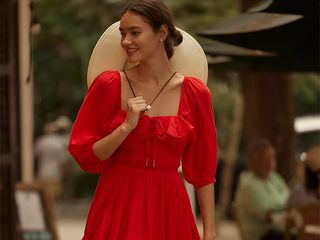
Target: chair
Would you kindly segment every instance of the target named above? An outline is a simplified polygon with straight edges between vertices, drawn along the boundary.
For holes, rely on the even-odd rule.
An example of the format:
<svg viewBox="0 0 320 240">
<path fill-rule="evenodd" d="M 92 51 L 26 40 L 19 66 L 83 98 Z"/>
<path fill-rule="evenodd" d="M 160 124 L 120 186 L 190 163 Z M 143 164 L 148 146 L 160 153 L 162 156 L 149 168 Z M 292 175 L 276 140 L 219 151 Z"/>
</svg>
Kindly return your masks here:
<svg viewBox="0 0 320 240">
<path fill-rule="evenodd" d="M 320 200 L 315 202 L 306 204 L 292 209 L 289 214 L 289 217 L 286 224 L 285 240 L 290 240 L 293 232 L 296 236 L 296 240 L 320 240 Z"/>
</svg>

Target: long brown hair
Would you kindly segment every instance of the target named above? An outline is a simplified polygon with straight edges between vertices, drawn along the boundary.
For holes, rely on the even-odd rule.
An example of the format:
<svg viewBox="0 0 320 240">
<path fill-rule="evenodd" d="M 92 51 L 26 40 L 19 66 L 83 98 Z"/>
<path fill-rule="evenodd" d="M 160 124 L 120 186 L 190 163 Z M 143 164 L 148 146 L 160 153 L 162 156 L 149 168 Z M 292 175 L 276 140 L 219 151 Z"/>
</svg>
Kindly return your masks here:
<svg viewBox="0 0 320 240">
<path fill-rule="evenodd" d="M 166 25 L 168 29 L 168 35 L 164 42 L 166 53 L 169 59 L 173 56 L 174 52 L 173 47 L 178 45 L 182 42 L 183 38 L 182 34 L 175 27 L 173 22 L 173 18 L 172 14 L 166 5 L 162 1 L 158 0 L 136 0 L 128 3 L 126 7 L 122 10 L 121 16 L 122 16 L 129 11 L 141 16 L 145 20 L 149 23 L 152 28 L 154 32 L 158 32 L 162 25 Z"/>
</svg>

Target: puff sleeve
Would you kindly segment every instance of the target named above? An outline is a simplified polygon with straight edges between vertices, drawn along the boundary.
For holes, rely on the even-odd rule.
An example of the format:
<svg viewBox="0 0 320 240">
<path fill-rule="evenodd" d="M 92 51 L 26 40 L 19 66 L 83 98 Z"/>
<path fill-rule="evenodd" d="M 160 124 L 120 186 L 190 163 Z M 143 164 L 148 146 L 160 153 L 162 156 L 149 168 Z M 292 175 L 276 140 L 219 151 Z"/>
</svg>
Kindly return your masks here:
<svg viewBox="0 0 320 240">
<path fill-rule="evenodd" d="M 115 82 L 116 72 L 104 72 L 98 76 L 91 85 L 81 106 L 71 131 L 70 141 L 68 149 L 71 154 L 83 170 L 92 173 L 103 173 L 111 161 L 105 160 L 100 160 L 93 151 L 93 144 L 105 136 L 106 134 L 102 127 L 104 123 L 109 120 L 116 110 L 116 102 L 118 90 L 116 88 L 116 80 Z"/>
<path fill-rule="evenodd" d="M 200 188 L 211 183 L 215 182 L 215 178 L 217 159 L 217 143 L 214 119 L 211 94 L 208 88 L 198 79 L 192 79 L 187 90 L 189 107 L 190 107 L 191 117 L 195 131 L 195 138 L 187 144 L 182 157 L 182 169 L 184 177 L 187 181 L 193 185 L 195 189 Z"/>
</svg>

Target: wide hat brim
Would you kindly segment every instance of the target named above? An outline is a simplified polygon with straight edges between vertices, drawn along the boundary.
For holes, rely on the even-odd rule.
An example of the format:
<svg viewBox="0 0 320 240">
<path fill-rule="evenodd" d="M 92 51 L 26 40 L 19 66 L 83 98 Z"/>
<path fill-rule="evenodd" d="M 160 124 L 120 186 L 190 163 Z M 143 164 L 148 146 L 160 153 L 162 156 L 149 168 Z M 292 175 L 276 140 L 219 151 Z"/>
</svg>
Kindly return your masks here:
<svg viewBox="0 0 320 240">
<path fill-rule="evenodd" d="M 101 73 L 107 70 L 113 70 L 122 71 L 135 65 L 134 63 L 127 63 L 127 57 L 125 52 L 120 45 L 121 37 L 119 30 L 120 22 L 118 21 L 111 25 L 102 35 L 96 44 L 89 61 L 87 75 L 87 85 L 89 87 L 96 77 Z M 206 83 L 208 76 L 208 66 L 207 59 L 203 50 L 199 43 L 189 34 L 181 29 L 177 28 L 183 34 L 183 40 L 181 44 L 174 48 L 174 54 L 170 60 L 170 63 L 174 70 L 186 76 L 192 76 L 198 78 Z"/>
</svg>

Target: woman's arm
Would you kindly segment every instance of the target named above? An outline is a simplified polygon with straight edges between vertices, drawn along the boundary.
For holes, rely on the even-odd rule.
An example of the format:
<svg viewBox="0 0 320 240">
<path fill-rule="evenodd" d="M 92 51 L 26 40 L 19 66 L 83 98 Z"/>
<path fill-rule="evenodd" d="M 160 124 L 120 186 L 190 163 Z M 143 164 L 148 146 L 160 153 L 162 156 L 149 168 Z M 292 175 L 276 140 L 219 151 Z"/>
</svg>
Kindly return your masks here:
<svg viewBox="0 0 320 240">
<path fill-rule="evenodd" d="M 93 150 L 95 154 L 100 160 L 104 160 L 108 159 L 136 126 L 140 117 L 142 111 L 145 109 L 146 105 L 145 99 L 141 96 L 128 99 L 127 106 L 127 116 L 125 121 L 117 128 L 110 134 L 99 140 L 93 145 Z"/>
<path fill-rule="evenodd" d="M 98 141 L 93 145 L 93 150 L 96 156 L 101 160 L 105 160 L 109 158 L 119 146 L 126 138 L 133 129 L 133 128 L 129 126 L 126 122 L 124 122 L 110 134 L 106 136 Z"/>
<path fill-rule="evenodd" d="M 215 212 L 214 205 L 214 184 L 209 184 L 196 190 L 202 217 L 203 227 L 203 240 L 214 240 L 216 236 L 215 229 L 215 222 L 214 218 Z"/>
</svg>

